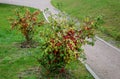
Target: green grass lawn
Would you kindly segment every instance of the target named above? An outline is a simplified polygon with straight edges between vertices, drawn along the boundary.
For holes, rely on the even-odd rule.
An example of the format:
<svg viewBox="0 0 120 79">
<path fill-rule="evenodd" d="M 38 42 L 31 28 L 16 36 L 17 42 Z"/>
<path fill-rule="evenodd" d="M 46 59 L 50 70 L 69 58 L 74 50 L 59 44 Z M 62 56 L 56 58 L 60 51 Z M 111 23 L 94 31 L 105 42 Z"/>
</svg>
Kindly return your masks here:
<svg viewBox="0 0 120 79">
<path fill-rule="evenodd" d="M 76 17 L 80 19 L 82 19 L 87 16 L 95 17 L 100 16 L 102 16 L 105 23 L 103 25 L 101 30 L 98 30 L 99 36 L 102 37 L 109 42 L 113 44 L 116 44 L 119 48 L 120 46 L 120 0 L 94 0 L 96 1 L 88 0 L 52 0 L 52 4 L 56 7 L 66 12 L 72 16 Z"/>
<path fill-rule="evenodd" d="M 17 6 L 15 6 L 4 4 L 0 4 L 0 79 L 18 79 L 18 73 L 24 70 L 33 66 L 35 66 L 39 64 L 34 61 L 36 61 L 35 59 L 30 57 L 29 55 L 28 57 L 28 51 L 32 49 L 23 49 L 18 46 L 20 42 L 22 42 L 24 40 L 22 35 L 18 31 L 12 30 L 8 21 L 9 16 L 13 16 L 14 14 L 14 10 L 17 8 L 21 8 Z M 36 9 L 30 8 L 31 11 L 33 11 Z"/>
<path fill-rule="evenodd" d="M 26 39 L 23 39 L 23 37 L 20 32 L 19 32 L 15 30 L 11 30 L 10 25 L 8 21 L 8 17 L 10 16 L 14 16 L 13 11 L 14 9 L 19 8 L 20 8 L 20 6 L 16 6 L 4 4 L 0 4 L 0 79 L 20 79 L 17 77 L 21 74 L 20 73 L 24 72 L 25 74 L 25 71 L 29 71 L 30 67 L 31 68 L 38 67 L 39 65 L 40 64 L 36 62 L 38 61 L 33 57 L 31 56 L 34 55 L 39 55 L 37 54 L 41 52 L 42 51 L 38 48 L 20 48 L 19 43 L 23 42 Z M 78 69 L 73 71 L 75 76 L 76 76 L 77 79 L 94 79 L 86 69 L 84 66 L 85 65 L 77 65 L 74 63 L 72 63 L 70 67 L 74 69 L 74 68 L 78 67 Z M 28 75 L 21 79 L 37 79 L 36 76 L 36 74 L 30 74 L 30 71 L 28 74 Z M 36 9 L 30 8 L 28 8 L 32 11 L 33 11 Z M 45 31 L 44 27 L 39 30 Z"/>
</svg>

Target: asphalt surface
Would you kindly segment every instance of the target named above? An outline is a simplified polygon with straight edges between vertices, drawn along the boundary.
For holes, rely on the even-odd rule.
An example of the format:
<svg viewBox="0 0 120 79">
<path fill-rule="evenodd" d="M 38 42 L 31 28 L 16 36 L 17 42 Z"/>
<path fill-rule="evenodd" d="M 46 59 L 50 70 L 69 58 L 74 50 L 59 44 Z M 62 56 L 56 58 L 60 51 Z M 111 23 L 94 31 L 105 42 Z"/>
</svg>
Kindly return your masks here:
<svg viewBox="0 0 120 79">
<path fill-rule="evenodd" d="M 101 79 L 120 79 L 120 51 L 119 49 L 115 49 L 113 46 L 107 44 L 105 41 L 101 41 L 100 39 L 96 39 L 98 40 L 96 41 L 94 46 L 93 47 L 88 45 L 87 45 L 84 47 L 87 58 L 87 63 L 98 76 Z M 58 13 L 58 11 L 50 4 L 50 0 L 0 0 L 0 3 L 5 3 L 10 4 L 21 5 L 37 8 L 43 11 L 44 9 L 49 8 L 50 11 L 54 14 Z"/>
</svg>

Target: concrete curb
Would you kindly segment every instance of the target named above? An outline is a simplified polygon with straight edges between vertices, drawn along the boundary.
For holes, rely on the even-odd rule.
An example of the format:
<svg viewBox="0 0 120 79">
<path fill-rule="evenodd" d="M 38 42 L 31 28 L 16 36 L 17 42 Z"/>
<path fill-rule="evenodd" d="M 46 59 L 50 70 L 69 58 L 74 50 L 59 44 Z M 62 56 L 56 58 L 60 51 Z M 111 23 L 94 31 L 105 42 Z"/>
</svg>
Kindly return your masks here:
<svg viewBox="0 0 120 79">
<path fill-rule="evenodd" d="M 44 12 L 43 10 L 43 14 L 45 19 L 49 24 L 49 21 L 47 17 Z"/>
<path fill-rule="evenodd" d="M 100 38 L 101 37 L 95 36 L 97 39 L 103 42 L 107 45 L 111 47 L 119 52 L 120 52 L 120 49 L 119 49 L 115 47 L 109 43 Z"/>
<path fill-rule="evenodd" d="M 92 70 L 88 64 L 85 64 L 86 69 L 90 72 L 95 79 L 100 79 L 93 70 Z"/>
</svg>

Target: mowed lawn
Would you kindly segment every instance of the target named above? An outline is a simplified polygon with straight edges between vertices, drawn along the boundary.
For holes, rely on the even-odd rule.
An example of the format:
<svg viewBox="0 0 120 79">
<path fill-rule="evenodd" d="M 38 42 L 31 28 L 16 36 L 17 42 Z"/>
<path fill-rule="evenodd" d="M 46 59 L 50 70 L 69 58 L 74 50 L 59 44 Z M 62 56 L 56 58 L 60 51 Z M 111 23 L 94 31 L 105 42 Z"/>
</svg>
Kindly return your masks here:
<svg viewBox="0 0 120 79">
<path fill-rule="evenodd" d="M 102 24 L 102 29 L 97 30 L 103 32 L 99 34 L 101 37 L 106 38 L 104 39 L 114 44 L 115 42 L 117 46 L 120 47 L 120 0 L 93 0 L 95 1 L 91 0 L 52 0 L 52 4 L 56 7 L 61 9 L 62 10 L 66 12 L 72 16 L 77 17 L 77 18 L 82 19 L 87 16 L 96 17 L 100 16 L 101 18 L 101 15 L 104 22 L 103 26 Z M 111 41 L 112 40 L 114 41 Z"/>
<path fill-rule="evenodd" d="M 34 49 L 30 49 L 20 48 L 20 43 L 24 41 L 23 37 L 20 32 L 16 31 L 17 30 L 12 30 L 10 24 L 8 20 L 9 16 L 14 16 L 14 10 L 17 8 L 24 8 L 22 7 L 15 6 L 4 4 L 0 4 L 0 79 L 18 79 L 19 73 L 22 71 L 34 66 L 37 66 L 38 64 L 39 63 L 35 62 L 37 60 L 33 58 L 27 53 L 31 50 L 32 50 Z M 33 11 L 36 9 L 30 8 L 28 8 L 32 11 Z"/>
<path fill-rule="evenodd" d="M 11 5 L 5 4 L 0 4 L 0 79 L 37 79 L 38 75 L 36 74 L 34 69 L 40 66 L 36 59 L 32 56 L 36 56 L 36 54 L 39 58 L 41 52 L 42 52 L 40 48 L 20 48 L 20 43 L 24 41 L 25 40 L 24 38 L 19 31 L 13 30 L 11 28 L 10 24 L 8 20 L 9 16 L 14 16 L 14 10 L 17 8 L 23 8 L 23 7 Z M 78 79 L 95 79 L 92 76 L 81 63 L 77 65 L 77 63 L 73 63 L 68 67 L 72 68 L 74 75 Z M 46 27 L 42 28 L 40 26 L 40 30 L 42 31 L 46 31 Z M 32 11 L 33 11 L 36 9 L 30 8 L 28 8 Z M 37 39 L 37 41 L 41 43 L 43 43 Z M 24 78 L 19 78 L 19 76 L 21 76 Z M 78 68 L 77 70 L 74 68 Z M 54 78 L 49 78 L 52 79 Z M 43 39 L 42 41 L 44 41 Z"/>
</svg>

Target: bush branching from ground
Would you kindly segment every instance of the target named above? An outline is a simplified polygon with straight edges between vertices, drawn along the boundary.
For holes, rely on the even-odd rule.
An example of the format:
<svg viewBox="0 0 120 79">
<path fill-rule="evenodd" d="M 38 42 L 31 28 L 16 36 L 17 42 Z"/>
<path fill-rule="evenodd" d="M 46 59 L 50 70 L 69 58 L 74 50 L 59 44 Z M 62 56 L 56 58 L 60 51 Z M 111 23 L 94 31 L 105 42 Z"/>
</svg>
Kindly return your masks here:
<svg viewBox="0 0 120 79">
<path fill-rule="evenodd" d="M 90 44 L 93 45 L 95 40 L 94 38 L 95 34 L 95 29 L 97 26 L 97 21 L 90 19 L 89 17 L 85 18 L 84 22 L 79 24 L 79 22 L 75 19 L 69 18 L 71 17 L 66 16 L 66 14 L 62 13 L 59 14 L 54 16 L 51 16 L 50 21 L 51 22 L 46 25 L 47 28 L 46 31 L 41 32 L 42 35 L 41 36 L 42 38 L 40 39 L 44 39 L 46 42 L 41 46 L 41 50 L 43 50 L 44 51 L 40 53 L 42 57 L 38 58 L 38 61 L 43 67 L 46 71 L 45 75 L 47 76 L 53 73 L 56 74 L 61 74 L 59 73 L 65 74 L 68 69 L 66 67 L 68 64 L 74 61 L 78 61 L 78 58 L 85 59 L 84 52 L 82 48 L 82 46 L 86 44 Z"/>
<path fill-rule="evenodd" d="M 44 21 L 42 20 L 40 20 L 40 15 L 43 13 L 41 11 L 37 10 L 33 12 L 32 12 L 28 9 L 21 9 L 23 10 L 19 9 L 16 9 L 15 12 L 15 16 L 9 19 L 10 20 L 11 28 L 14 29 L 18 30 L 19 32 L 19 29 L 21 33 L 22 33 L 26 40 L 25 42 L 28 44 L 32 44 L 30 43 L 33 42 L 34 32 L 35 34 L 36 30 L 38 27 L 43 25 Z"/>
</svg>

